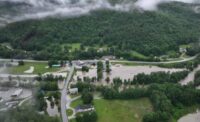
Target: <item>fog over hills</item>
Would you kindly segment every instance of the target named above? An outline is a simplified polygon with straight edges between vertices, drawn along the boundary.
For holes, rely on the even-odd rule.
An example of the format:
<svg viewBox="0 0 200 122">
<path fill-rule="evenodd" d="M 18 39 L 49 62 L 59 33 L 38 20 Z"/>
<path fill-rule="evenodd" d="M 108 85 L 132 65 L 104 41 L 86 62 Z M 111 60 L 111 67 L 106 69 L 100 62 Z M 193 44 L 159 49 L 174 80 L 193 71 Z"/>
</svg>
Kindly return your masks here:
<svg viewBox="0 0 200 122">
<path fill-rule="evenodd" d="M 50 16 L 77 16 L 81 15 L 86 14 L 93 10 L 104 9 L 109 9 L 119 11 L 127 11 L 132 10 L 138 8 L 149 11 L 156 10 L 158 5 L 162 3 L 174 2 L 182 2 L 190 4 L 193 3 L 200 3 L 199 0 L 120 0 L 116 1 L 108 0 L 0 0 L 0 23 L 4 24 L 27 19 L 31 19 L 42 18 Z"/>
</svg>

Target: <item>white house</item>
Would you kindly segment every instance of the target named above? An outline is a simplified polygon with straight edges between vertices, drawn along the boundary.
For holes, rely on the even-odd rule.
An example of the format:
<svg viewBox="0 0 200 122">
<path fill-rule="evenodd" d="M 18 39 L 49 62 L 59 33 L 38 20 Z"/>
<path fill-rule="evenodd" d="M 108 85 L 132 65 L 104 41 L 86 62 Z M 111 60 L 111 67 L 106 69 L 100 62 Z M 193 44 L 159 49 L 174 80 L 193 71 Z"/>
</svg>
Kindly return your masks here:
<svg viewBox="0 0 200 122">
<path fill-rule="evenodd" d="M 69 88 L 69 93 L 72 94 L 77 94 L 78 92 L 78 88 L 71 88 L 70 90 Z"/>
<path fill-rule="evenodd" d="M 187 51 L 187 49 L 185 48 L 179 48 L 179 52 L 182 53 L 186 53 Z"/>
</svg>

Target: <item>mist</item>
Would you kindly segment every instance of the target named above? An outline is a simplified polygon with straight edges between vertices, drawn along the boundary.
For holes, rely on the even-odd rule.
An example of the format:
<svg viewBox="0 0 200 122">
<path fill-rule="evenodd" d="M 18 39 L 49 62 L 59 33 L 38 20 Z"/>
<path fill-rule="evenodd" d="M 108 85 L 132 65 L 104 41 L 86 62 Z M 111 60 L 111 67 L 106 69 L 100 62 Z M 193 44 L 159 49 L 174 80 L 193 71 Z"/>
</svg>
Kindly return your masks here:
<svg viewBox="0 0 200 122">
<path fill-rule="evenodd" d="M 162 3 L 175 2 L 173 1 L 188 3 L 199 3 L 198 0 L 138 0 L 134 2 L 136 0 L 123 0 L 122 2 L 112 3 L 111 3 L 107 0 L 0 0 L 0 24 L 4 25 L 5 24 L 28 19 L 39 19 L 47 17 L 71 17 L 83 15 L 88 14 L 92 11 L 102 9 L 106 9 L 118 11 L 128 11 L 139 8 L 140 9 L 147 11 L 152 11 L 157 10 L 157 6 Z"/>
<path fill-rule="evenodd" d="M 190 4 L 193 3 L 200 3 L 200 1 L 198 0 L 139 0 L 135 3 L 135 7 L 136 6 L 144 10 L 150 11 L 157 10 L 157 6 L 162 3 L 177 2 L 181 2 Z"/>
</svg>

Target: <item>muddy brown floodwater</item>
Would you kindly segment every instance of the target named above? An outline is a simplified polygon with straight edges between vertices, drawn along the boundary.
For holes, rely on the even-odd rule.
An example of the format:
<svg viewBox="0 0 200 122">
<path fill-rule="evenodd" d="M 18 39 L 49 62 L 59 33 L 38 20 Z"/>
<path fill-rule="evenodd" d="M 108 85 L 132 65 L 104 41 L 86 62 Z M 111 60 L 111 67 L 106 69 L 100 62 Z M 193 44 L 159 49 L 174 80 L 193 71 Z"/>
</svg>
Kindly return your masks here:
<svg viewBox="0 0 200 122">
<path fill-rule="evenodd" d="M 197 68 L 196 68 L 191 72 L 190 72 L 186 78 L 180 81 L 181 86 L 182 85 L 186 85 L 190 82 L 194 81 L 194 77 L 196 72 L 199 70 L 200 70 L 200 66 L 199 64 Z"/>
<path fill-rule="evenodd" d="M 179 119 L 178 122 L 200 122 L 200 111 L 198 110 L 197 109 L 196 113 L 194 113 L 188 114 Z"/>
<path fill-rule="evenodd" d="M 58 111 L 58 107 L 55 103 L 53 107 L 51 105 L 50 101 L 46 99 L 47 107 L 47 109 L 46 110 L 49 116 L 59 116 L 60 115 Z"/>
<path fill-rule="evenodd" d="M 167 68 L 163 68 L 155 66 L 129 66 L 117 65 L 113 65 L 112 67 L 111 65 L 111 70 L 112 70 L 110 74 L 108 74 L 104 72 L 104 77 L 101 83 L 106 83 L 105 80 L 106 77 L 109 76 L 112 82 L 113 77 L 114 78 L 119 77 L 124 80 L 125 79 L 131 79 L 136 75 L 140 73 L 151 74 L 149 73 L 162 71 L 165 72 L 176 72 L 186 70 L 184 69 Z M 89 72 L 85 73 L 87 72 L 77 71 L 77 72 L 75 76 L 75 78 L 76 80 L 78 76 L 80 78 L 87 77 L 91 77 L 89 78 L 96 77 L 97 77 L 97 72 L 95 71 L 97 71 L 96 67 L 94 68 L 89 70 Z"/>
</svg>

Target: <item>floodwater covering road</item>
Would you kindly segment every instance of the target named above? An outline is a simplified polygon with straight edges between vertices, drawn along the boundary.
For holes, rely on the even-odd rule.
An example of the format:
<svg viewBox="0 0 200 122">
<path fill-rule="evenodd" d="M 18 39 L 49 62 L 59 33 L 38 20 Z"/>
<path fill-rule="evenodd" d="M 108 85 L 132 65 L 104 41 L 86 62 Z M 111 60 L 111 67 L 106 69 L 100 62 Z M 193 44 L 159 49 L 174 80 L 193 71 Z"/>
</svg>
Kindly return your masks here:
<svg viewBox="0 0 200 122">
<path fill-rule="evenodd" d="M 163 64 L 178 63 L 185 62 L 193 60 L 198 57 L 197 56 L 197 55 L 190 57 L 179 60 L 168 61 L 158 62 L 153 62 L 139 61 L 135 61 L 121 60 L 111 60 L 109 61 L 114 63 L 117 62 L 132 63 L 147 64 Z M 10 62 L 11 60 L 15 62 L 17 62 L 21 60 L 22 59 L 5 59 L 1 58 L 0 61 L 0 62 L 3 61 Z M 43 61 L 33 60 L 25 59 L 22 61 L 29 62 L 49 62 L 47 61 Z M 82 61 L 91 62 L 91 61 L 93 62 L 94 60 L 80 60 Z M 73 60 L 76 61 L 81 61 L 79 60 Z M 95 60 L 97 61 L 98 61 L 100 60 Z"/>
<path fill-rule="evenodd" d="M 190 72 L 186 78 L 180 81 L 180 84 L 183 85 L 187 85 L 189 83 L 194 81 L 195 74 L 199 69 L 200 71 L 200 66 L 199 64 L 197 68 L 196 68 L 191 72 Z"/>
<path fill-rule="evenodd" d="M 198 110 L 194 113 L 188 114 L 185 116 L 181 117 L 178 121 L 179 122 L 200 122 L 200 111 Z"/>
<path fill-rule="evenodd" d="M 177 72 L 185 70 L 186 69 L 179 68 L 181 69 L 173 68 L 163 68 L 156 66 L 146 66 L 148 65 L 142 66 L 132 66 L 116 65 L 112 65 L 111 67 L 111 71 L 108 75 L 106 72 L 104 72 L 102 82 L 99 82 L 105 84 L 105 85 L 107 84 L 105 79 L 108 77 L 109 77 L 111 82 L 114 78 L 118 77 L 124 80 L 125 79 L 131 79 L 136 75 L 140 73 L 149 74 L 153 72 L 160 72 L 158 71 L 167 72 Z M 75 79 L 81 78 L 83 79 L 84 77 L 88 77 L 92 78 L 93 77 L 97 77 L 97 70 L 95 66 L 94 68 L 89 70 L 89 72 L 85 72 L 79 71 L 76 72 Z"/>
</svg>

